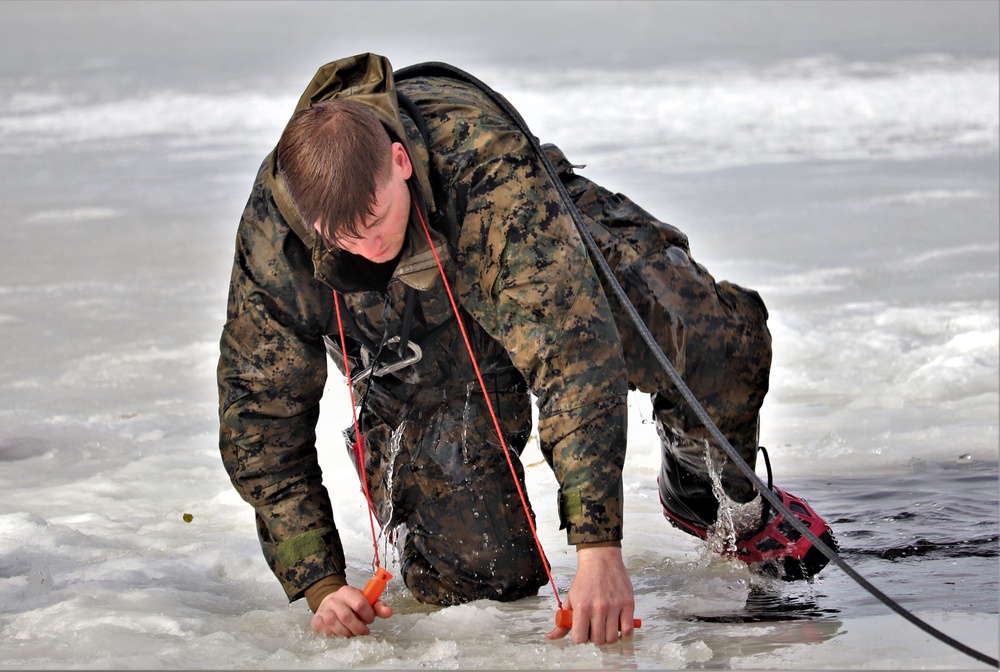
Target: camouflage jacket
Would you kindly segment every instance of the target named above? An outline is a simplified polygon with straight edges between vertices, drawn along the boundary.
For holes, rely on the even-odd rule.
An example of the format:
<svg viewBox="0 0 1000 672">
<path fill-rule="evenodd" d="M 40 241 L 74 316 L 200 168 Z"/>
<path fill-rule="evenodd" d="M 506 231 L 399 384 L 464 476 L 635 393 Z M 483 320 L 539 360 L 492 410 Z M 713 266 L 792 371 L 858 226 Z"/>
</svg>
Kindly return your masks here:
<svg viewBox="0 0 1000 672">
<path fill-rule="evenodd" d="M 415 171 L 410 180 L 415 205 L 426 213 L 434 248 L 441 258 L 484 371 L 516 367 L 538 401 L 540 446 L 560 485 L 559 515 L 571 544 L 617 540 L 622 538 L 622 466 L 625 454 L 627 381 L 619 335 L 601 284 L 565 205 L 521 132 L 479 90 L 450 78 L 419 77 L 395 83 L 387 60 L 366 54 L 323 66 L 299 101 L 299 108 L 319 100 L 347 95 L 368 105 L 409 152 Z M 344 573 L 343 551 L 317 461 L 315 428 L 327 375 L 327 350 L 338 354 L 340 343 L 332 289 L 337 291 L 357 331 L 376 344 L 387 334 L 398 334 L 408 291 L 417 290 L 419 306 L 412 337 L 426 336 L 422 361 L 396 373 L 385 387 L 404 409 L 408 397 L 474 380 L 427 236 L 414 216 L 400 261 L 387 287 L 366 287 L 343 254 L 327 249 L 299 217 L 276 170 L 273 153 L 263 163 L 240 223 L 218 371 L 221 455 L 235 487 L 254 508 L 264 556 L 292 600 L 321 577 Z M 409 112 L 398 107 L 396 88 L 422 115 L 426 138 Z M 348 346 L 352 370 L 362 365 L 357 347 Z M 335 474 L 334 479 L 354 479 L 355 474 Z"/>
</svg>

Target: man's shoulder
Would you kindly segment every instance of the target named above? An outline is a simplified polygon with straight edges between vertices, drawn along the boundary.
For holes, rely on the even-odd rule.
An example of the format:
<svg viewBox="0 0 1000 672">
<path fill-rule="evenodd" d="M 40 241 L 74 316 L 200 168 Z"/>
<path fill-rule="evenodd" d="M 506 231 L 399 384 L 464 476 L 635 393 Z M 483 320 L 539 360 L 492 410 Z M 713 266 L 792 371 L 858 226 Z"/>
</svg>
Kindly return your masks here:
<svg viewBox="0 0 1000 672">
<path fill-rule="evenodd" d="M 527 146 L 519 127 L 487 95 L 472 84 L 450 78 L 434 76 L 409 79 L 399 84 L 399 90 L 410 99 L 421 115 L 427 137 L 426 146 L 431 160 L 446 181 L 452 176 L 462 173 L 465 169 L 513 155 L 525 150 Z"/>
<path fill-rule="evenodd" d="M 415 104 L 430 124 L 434 119 L 448 119 L 460 117 L 468 119 L 484 116 L 501 117 L 505 116 L 485 93 L 472 84 L 445 76 L 420 76 L 397 83 L 397 88 Z"/>
</svg>

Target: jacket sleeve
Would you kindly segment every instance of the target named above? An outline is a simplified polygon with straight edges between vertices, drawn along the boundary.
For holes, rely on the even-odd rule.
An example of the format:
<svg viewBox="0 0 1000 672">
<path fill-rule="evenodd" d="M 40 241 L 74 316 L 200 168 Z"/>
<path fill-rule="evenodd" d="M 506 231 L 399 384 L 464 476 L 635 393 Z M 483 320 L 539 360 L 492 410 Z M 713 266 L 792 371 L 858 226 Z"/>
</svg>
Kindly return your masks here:
<svg viewBox="0 0 1000 672">
<path fill-rule="evenodd" d="M 619 540 L 622 536 L 622 469 L 626 448 L 628 382 L 620 341 L 611 310 L 585 246 L 544 167 L 521 132 L 487 102 L 472 92 L 455 94 L 448 105 L 428 108 L 437 121 L 437 171 L 445 177 L 447 192 L 453 196 L 455 212 L 460 213 L 461 231 L 457 244 L 458 287 L 462 303 L 493 337 L 501 341 L 538 399 L 540 444 L 560 486 L 559 514 L 571 544 Z"/>
<path fill-rule="evenodd" d="M 309 585 L 329 575 L 344 573 L 345 560 L 327 492 L 322 484 L 315 443 L 315 428 L 327 372 L 322 333 L 332 300 L 314 279 L 308 250 L 283 221 L 265 185 L 261 172 L 239 226 L 226 321 L 221 338 L 218 374 L 221 456 L 235 488 L 255 510 L 257 530 L 265 558 L 291 600 L 298 599 Z"/>
</svg>

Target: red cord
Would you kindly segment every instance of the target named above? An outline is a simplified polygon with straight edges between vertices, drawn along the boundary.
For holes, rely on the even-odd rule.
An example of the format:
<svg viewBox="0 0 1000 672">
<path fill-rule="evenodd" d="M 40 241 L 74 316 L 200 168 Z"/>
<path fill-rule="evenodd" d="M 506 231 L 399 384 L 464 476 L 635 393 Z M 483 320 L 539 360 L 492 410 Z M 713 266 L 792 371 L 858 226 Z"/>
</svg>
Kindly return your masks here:
<svg viewBox="0 0 1000 672">
<path fill-rule="evenodd" d="M 339 297 L 338 293 L 334 290 L 333 295 L 344 363 L 344 370 L 350 397 L 353 422 L 355 433 L 354 451 L 356 467 L 363 487 L 363 491 L 367 502 L 376 567 L 381 567 L 374 521 L 374 508 L 368 486 L 364 458 L 364 437 L 361 432 L 354 400 L 353 386 L 351 381 L 350 368 L 347 352 L 346 342 L 341 315 Z"/>
</svg>

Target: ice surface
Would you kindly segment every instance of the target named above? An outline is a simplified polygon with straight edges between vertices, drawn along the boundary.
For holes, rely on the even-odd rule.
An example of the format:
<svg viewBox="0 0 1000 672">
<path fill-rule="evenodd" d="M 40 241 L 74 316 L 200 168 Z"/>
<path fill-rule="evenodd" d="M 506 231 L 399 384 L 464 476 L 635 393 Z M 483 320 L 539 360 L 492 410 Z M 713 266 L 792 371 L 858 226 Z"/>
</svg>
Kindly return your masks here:
<svg viewBox="0 0 1000 672">
<path fill-rule="evenodd" d="M 236 225 L 255 174 L 316 66 L 369 48 L 389 55 L 397 67 L 422 60 L 452 60 L 507 95 L 544 141 L 558 142 L 589 176 L 688 232 L 694 256 L 717 276 L 760 290 L 770 311 L 775 363 L 760 430 L 780 484 L 791 484 L 833 522 L 849 560 L 922 617 L 994 657 L 998 649 L 997 471 L 1000 418 L 1000 243 L 997 18 L 993 4 L 941 3 L 631 3 L 7 3 L 0 32 L 0 394 L 0 667 L 11 669 L 235 668 L 472 669 L 844 669 L 970 668 L 976 663 L 906 624 L 832 568 L 808 586 L 760 586 L 742 566 L 722 560 L 664 522 L 658 500 L 659 445 L 648 399 L 632 395 L 625 477 L 627 561 L 643 626 L 632 642 L 599 647 L 546 641 L 556 605 L 550 589 L 515 604 L 481 602 L 438 610 L 415 602 L 395 575 L 384 596 L 397 614 L 374 625 L 371 637 L 330 641 L 312 634 L 305 604 L 289 604 L 261 557 L 251 511 L 232 487 L 218 457 L 215 369 Z M 332 374 L 316 435 L 354 585 L 371 574 L 371 543 L 364 503 L 340 436 L 350 417 L 344 381 Z M 566 592 L 576 564 L 555 517 L 556 484 L 533 440 L 524 454 L 528 487 L 559 591 Z M 477 20 L 490 28 L 466 40 L 456 28 Z M 924 554 L 886 559 L 877 553 L 911 547 Z"/>
</svg>

